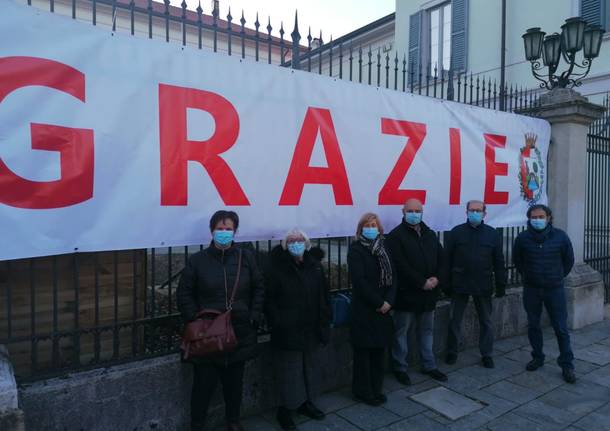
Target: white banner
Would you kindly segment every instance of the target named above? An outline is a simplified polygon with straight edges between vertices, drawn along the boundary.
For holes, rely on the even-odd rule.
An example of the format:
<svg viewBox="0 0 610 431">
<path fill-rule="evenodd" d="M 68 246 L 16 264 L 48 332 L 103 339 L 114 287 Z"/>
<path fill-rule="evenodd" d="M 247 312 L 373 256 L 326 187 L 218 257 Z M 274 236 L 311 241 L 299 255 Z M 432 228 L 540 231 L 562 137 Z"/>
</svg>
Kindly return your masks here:
<svg viewBox="0 0 610 431">
<path fill-rule="evenodd" d="M 238 240 L 278 239 L 290 228 L 299 227 L 314 237 L 353 235 L 359 216 L 368 211 L 379 213 L 387 231 L 401 221 L 401 204 L 410 196 L 425 200 L 424 221 L 436 230 L 448 229 L 465 220 L 465 203 L 471 199 L 484 199 L 488 206 L 487 222 L 495 227 L 524 224 L 527 207 L 534 202 L 546 203 L 546 162 L 551 127 L 542 120 L 368 86 L 165 43 L 115 34 L 70 19 L 3 1 L 0 23 L 0 117 L 0 260 L 71 252 L 198 244 L 209 242 L 208 220 L 215 209 L 235 209 L 241 218 Z"/>
</svg>

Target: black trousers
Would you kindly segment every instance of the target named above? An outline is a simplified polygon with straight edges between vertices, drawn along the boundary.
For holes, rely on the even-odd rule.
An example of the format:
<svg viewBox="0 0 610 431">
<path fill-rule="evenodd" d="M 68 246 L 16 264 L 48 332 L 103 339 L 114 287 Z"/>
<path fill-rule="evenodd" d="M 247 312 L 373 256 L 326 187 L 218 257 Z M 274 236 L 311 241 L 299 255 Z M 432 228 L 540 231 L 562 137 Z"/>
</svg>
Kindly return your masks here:
<svg viewBox="0 0 610 431">
<path fill-rule="evenodd" d="M 479 323 L 479 347 L 482 357 L 491 356 L 493 351 L 494 331 L 491 317 L 492 311 L 492 300 L 491 296 L 484 296 L 472 295 L 473 300 L 477 314 Z M 465 294 L 453 294 L 451 304 L 451 318 L 449 326 L 447 345 L 447 349 L 448 353 L 457 354 L 461 340 L 461 329 L 464 312 L 469 300 L 469 295 Z"/>
<path fill-rule="evenodd" d="M 354 395 L 365 399 L 369 399 L 377 396 L 381 394 L 382 390 L 384 374 L 384 358 L 385 348 L 374 348 L 370 349 L 353 347 L 353 371 L 352 390 Z"/>
<path fill-rule="evenodd" d="M 245 362 L 238 362 L 227 366 L 211 364 L 194 364 L 193 384 L 191 398 L 191 424 L 192 430 L 203 430 L 206 420 L 209 405 L 219 380 L 222 384 L 225 406 L 226 418 L 227 422 L 239 422 L 242 394 L 244 370 Z"/>
</svg>

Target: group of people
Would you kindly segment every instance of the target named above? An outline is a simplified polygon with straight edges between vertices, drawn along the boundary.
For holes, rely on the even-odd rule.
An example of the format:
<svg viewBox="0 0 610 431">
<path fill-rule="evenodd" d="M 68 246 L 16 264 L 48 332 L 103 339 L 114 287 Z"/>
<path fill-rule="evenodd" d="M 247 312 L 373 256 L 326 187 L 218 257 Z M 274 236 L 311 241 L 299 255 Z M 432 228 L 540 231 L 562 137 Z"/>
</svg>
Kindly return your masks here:
<svg viewBox="0 0 610 431">
<path fill-rule="evenodd" d="M 350 313 L 350 335 L 353 352 L 352 392 L 354 399 L 373 406 L 387 402 L 382 388 L 386 365 L 386 350 L 390 351 L 390 365 L 395 378 L 404 385 L 409 385 L 409 358 L 419 353 L 422 372 L 439 381 L 445 381 L 449 378 L 438 368 L 433 346 L 436 303 L 442 291 L 452 301 L 445 362 L 452 365 L 458 360 L 464 311 L 472 295 L 479 322 L 479 345 L 482 367 L 493 368 L 494 331 L 492 323 L 493 298 L 505 295 L 506 272 L 500 232 L 485 223 L 486 207 L 482 201 L 469 201 L 466 208 L 466 221 L 446 234 L 443 247 L 437 234 L 423 222 L 423 204 L 416 199 L 409 199 L 404 205 L 402 222 L 386 235 L 379 217 L 372 213 L 365 213 L 358 222 L 355 238 L 348 251 L 348 269 L 352 285 L 352 299 Z M 225 310 L 232 285 L 236 288 L 231 317 L 238 343 L 237 348 L 221 355 L 192 359 L 194 372 L 191 400 L 191 430 L 204 430 L 208 407 L 218 382 L 222 382 L 228 431 L 244 430 L 239 421 L 245 362 L 256 355 L 257 329 L 264 314 L 270 327 L 279 406 L 276 417 L 283 430 L 295 429 L 294 411 L 320 421 L 326 415 L 312 403 L 316 351 L 329 341 L 331 314 L 328 283 L 322 263 L 324 251 L 312 246 L 306 234 L 298 229 L 288 232 L 279 245 L 272 249 L 262 272 L 251 250 L 237 248 L 234 239 L 240 220 L 233 211 L 218 211 L 212 216 L 209 226 L 213 239 L 209 247 L 191 256 L 183 271 L 177 294 L 177 303 L 185 322 L 193 321 L 202 308 Z M 528 226 L 516 239 L 512 251 L 513 261 L 523 280 L 523 303 L 528 319 L 528 335 L 532 350 L 532 359 L 525 368 L 532 372 L 545 364 L 541 324 L 542 307 L 546 308 L 559 345 L 560 354 L 558 361 L 564 379 L 571 384 L 576 381 L 568 331 L 564 279 L 574 264 L 572 246 L 566 233 L 552 226 L 552 212 L 546 205 L 533 205 L 527 210 Z M 407 336 L 412 326 L 417 337 Z M 417 341 L 418 353 L 411 343 Z"/>
</svg>

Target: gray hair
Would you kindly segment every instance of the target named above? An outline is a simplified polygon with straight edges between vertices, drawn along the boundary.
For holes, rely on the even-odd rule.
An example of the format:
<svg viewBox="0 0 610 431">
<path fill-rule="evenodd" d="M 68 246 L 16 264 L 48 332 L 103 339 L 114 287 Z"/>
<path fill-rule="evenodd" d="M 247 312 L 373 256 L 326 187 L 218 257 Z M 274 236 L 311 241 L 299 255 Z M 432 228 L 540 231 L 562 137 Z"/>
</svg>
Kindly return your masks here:
<svg viewBox="0 0 610 431">
<path fill-rule="evenodd" d="M 288 249 L 287 248 L 287 243 L 289 238 L 292 237 L 299 237 L 299 236 L 303 238 L 305 243 L 305 249 L 308 250 L 311 248 L 311 243 L 309 237 L 301 230 L 297 228 L 294 228 L 289 231 L 285 234 L 283 239 L 281 241 L 281 245 L 284 250 Z"/>
</svg>

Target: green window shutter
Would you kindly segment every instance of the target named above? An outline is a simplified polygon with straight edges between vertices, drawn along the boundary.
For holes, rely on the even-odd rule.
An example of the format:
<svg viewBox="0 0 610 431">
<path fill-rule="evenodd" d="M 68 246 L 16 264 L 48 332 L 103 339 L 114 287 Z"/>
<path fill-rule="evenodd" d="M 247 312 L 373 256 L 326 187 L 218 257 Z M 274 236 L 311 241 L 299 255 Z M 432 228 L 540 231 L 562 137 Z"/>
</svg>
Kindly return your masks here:
<svg viewBox="0 0 610 431">
<path fill-rule="evenodd" d="M 410 16 L 409 32 L 408 61 L 408 80 L 409 84 L 417 85 L 419 78 L 419 70 L 421 62 L 422 26 L 423 28 L 423 11 L 420 11 Z"/>
<path fill-rule="evenodd" d="M 605 26 L 605 1 L 601 0 L 580 0 L 580 14 L 582 18 L 586 20 L 588 24 L 592 24 L 596 25 Z"/>
<path fill-rule="evenodd" d="M 451 35 L 451 69 L 455 72 L 465 71 L 467 67 L 468 32 L 468 0 L 452 0 Z"/>
</svg>

